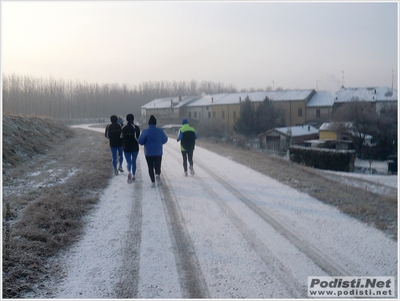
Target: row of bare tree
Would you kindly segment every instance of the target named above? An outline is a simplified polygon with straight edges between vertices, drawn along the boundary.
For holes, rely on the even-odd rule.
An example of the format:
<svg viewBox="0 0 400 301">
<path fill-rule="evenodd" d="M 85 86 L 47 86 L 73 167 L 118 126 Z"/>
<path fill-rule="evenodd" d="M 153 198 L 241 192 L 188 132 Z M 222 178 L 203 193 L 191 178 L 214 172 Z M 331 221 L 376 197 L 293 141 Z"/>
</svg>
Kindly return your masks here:
<svg viewBox="0 0 400 301">
<path fill-rule="evenodd" d="M 128 112 L 140 116 L 140 107 L 153 99 L 181 95 L 193 95 L 237 92 L 236 88 L 231 85 L 227 86 L 221 83 L 217 83 L 204 81 L 200 83 L 194 80 L 187 82 L 164 81 L 158 82 L 145 82 L 131 89 L 125 84 L 93 84 L 53 79 L 52 77 L 46 79 L 14 75 L 3 75 L 2 79 L 3 107 L 4 112 L 41 115 L 68 120 L 90 118 L 104 118 L 114 114 L 124 115 Z"/>
</svg>

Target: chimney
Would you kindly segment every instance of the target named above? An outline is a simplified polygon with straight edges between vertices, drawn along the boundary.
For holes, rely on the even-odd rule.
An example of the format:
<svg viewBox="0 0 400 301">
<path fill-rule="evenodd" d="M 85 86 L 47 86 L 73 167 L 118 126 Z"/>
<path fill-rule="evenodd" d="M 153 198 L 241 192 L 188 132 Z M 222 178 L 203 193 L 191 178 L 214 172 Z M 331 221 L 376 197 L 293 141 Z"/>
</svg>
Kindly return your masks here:
<svg viewBox="0 0 400 301">
<path fill-rule="evenodd" d="M 211 99 L 211 103 L 213 103 L 213 96 Z"/>
<path fill-rule="evenodd" d="M 171 109 L 173 106 L 173 100 L 171 98 Z"/>
<path fill-rule="evenodd" d="M 239 102 L 241 102 L 241 97 L 239 97 Z"/>
<path fill-rule="evenodd" d="M 310 131 L 310 124 L 308 127 L 308 131 Z"/>
<path fill-rule="evenodd" d="M 181 102 L 181 96 L 179 96 L 179 102 Z"/>
</svg>

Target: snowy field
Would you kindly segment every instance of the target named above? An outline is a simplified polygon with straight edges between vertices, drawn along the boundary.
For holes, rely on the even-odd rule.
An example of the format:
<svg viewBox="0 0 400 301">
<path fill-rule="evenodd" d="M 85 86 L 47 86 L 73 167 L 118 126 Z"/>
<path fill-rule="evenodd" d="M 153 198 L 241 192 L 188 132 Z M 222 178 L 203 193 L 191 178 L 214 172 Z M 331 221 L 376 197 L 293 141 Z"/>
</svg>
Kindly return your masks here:
<svg viewBox="0 0 400 301">
<path fill-rule="evenodd" d="M 60 283 L 54 284 L 57 298 L 303 298 L 307 297 L 307 276 L 347 275 L 352 276 L 394 276 L 397 283 L 397 243 L 381 232 L 341 213 L 336 209 L 248 168 L 199 147 L 194 152 L 196 176 L 184 177 L 179 146 L 175 139 L 171 139 L 164 147 L 162 170 L 163 186 L 151 189 L 143 149 L 139 152 L 137 179 L 133 184 L 126 184 L 127 173 L 123 173 L 112 178 L 109 186 L 103 193 L 95 211 L 87 219 L 84 238 L 68 252 L 62 255 L 62 263 L 66 272 L 64 280 Z M 104 129 L 89 128 L 103 133 Z"/>
</svg>

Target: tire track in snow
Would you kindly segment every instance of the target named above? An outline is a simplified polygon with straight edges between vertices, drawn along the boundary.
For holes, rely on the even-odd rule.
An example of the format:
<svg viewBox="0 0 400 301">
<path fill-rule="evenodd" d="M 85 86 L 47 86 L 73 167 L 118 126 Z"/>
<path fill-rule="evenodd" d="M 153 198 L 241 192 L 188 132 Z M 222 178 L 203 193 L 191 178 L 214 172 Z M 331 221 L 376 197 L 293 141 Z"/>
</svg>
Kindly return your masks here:
<svg viewBox="0 0 400 301">
<path fill-rule="evenodd" d="M 296 247 L 315 263 L 318 266 L 328 274 L 332 276 L 350 276 L 355 274 L 348 271 L 339 264 L 333 261 L 321 251 L 319 249 L 312 245 L 298 233 L 295 230 L 284 224 L 284 222 L 277 219 L 270 214 L 266 212 L 253 201 L 247 197 L 211 170 L 202 163 L 201 160 L 197 160 L 197 165 L 208 173 L 212 177 L 234 195 L 242 202 L 261 218 L 275 229 L 279 233 L 283 235 L 288 241 Z M 207 188 L 206 191 L 211 190 Z"/>
<path fill-rule="evenodd" d="M 163 186 L 159 187 L 159 191 L 165 210 L 165 214 L 174 251 L 178 273 L 180 275 L 179 282 L 181 286 L 183 298 L 211 298 L 205 278 L 202 272 L 200 264 L 196 254 L 194 246 L 189 234 L 176 197 L 173 192 L 169 189 L 170 185 L 168 178 L 164 172 L 163 177 Z"/>
<path fill-rule="evenodd" d="M 298 282 L 295 278 L 291 276 L 291 273 L 272 252 L 270 252 L 268 248 L 253 232 L 235 212 L 224 201 L 219 198 L 218 194 L 213 191 L 202 179 L 197 177 L 196 179 L 217 205 L 226 215 L 232 223 L 242 235 L 253 249 L 267 266 L 271 269 L 276 277 L 283 283 L 285 283 L 287 289 L 293 298 L 299 298 L 306 297 L 306 288 Z"/>
<path fill-rule="evenodd" d="M 205 181 L 198 177 L 194 177 L 204 190 L 209 194 L 211 198 L 226 215 L 231 222 L 243 236 L 247 242 L 253 249 L 267 266 L 273 271 L 275 276 L 283 283 L 285 284 L 288 291 L 292 297 L 297 298 L 305 297 L 307 294 L 306 287 L 298 282 L 295 278 L 291 276 L 291 273 L 272 252 L 270 252 L 268 248 L 253 232 L 244 222 L 219 196 L 210 186 L 205 183 Z M 195 163 L 202 169 L 206 171 L 213 178 L 218 177 L 208 169 L 204 167 L 204 164 Z M 170 155 L 179 161 L 178 156 L 174 153 L 168 151 L 169 155 Z M 223 187 L 229 191 L 232 186 L 223 184 L 219 181 Z"/>
<path fill-rule="evenodd" d="M 142 189 L 142 183 L 137 181 L 133 181 L 134 189 L 133 202 L 129 222 L 129 229 L 127 232 L 126 243 L 124 251 L 123 267 L 123 271 L 121 271 L 121 276 L 120 281 L 116 286 L 116 295 L 118 299 L 123 298 L 137 298 L 138 296 L 140 261 L 140 252 L 142 236 L 142 202 L 143 198 Z M 138 159 L 136 178 L 138 179 L 142 179 L 141 165 L 141 161 Z"/>
</svg>

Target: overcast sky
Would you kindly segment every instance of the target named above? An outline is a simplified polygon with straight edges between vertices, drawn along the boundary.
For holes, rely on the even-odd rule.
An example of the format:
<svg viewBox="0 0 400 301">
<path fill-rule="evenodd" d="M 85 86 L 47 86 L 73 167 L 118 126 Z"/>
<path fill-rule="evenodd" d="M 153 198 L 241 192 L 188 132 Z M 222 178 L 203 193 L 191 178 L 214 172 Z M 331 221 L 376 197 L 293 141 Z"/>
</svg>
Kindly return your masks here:
<svg viewBox="0 0 400 301">
<path fill-rule="evenodd" d="M 121 1 L 5 1 L 1 0 L 1 46 L 2 74 L 11 74 L 60 79 L 102 84 L 109 83 L 127 84 L 130 88 L 148 81 L 210 81 L 233 85 L 238 89 L 257 88 L 312 89 L 337 91 L 343 83 L 347 87 L 390 86 L 394 77 L 394 89 L 398 87 L 398 2 L 326 2 L 189 2 Z"/>
</svg>

